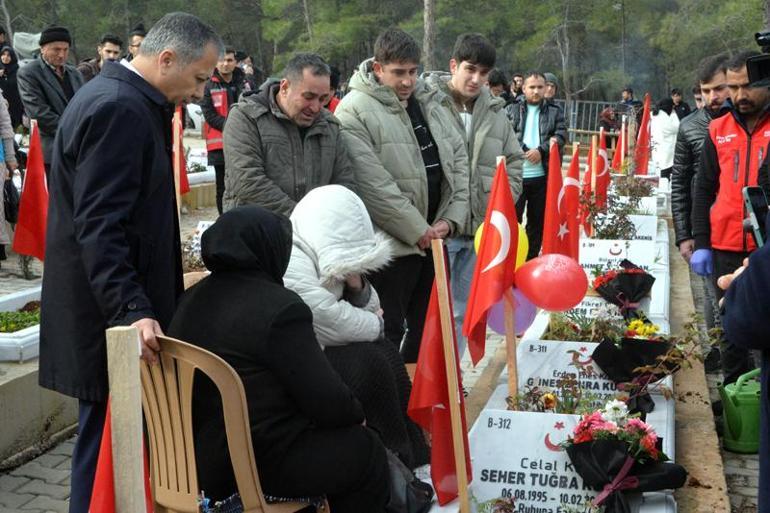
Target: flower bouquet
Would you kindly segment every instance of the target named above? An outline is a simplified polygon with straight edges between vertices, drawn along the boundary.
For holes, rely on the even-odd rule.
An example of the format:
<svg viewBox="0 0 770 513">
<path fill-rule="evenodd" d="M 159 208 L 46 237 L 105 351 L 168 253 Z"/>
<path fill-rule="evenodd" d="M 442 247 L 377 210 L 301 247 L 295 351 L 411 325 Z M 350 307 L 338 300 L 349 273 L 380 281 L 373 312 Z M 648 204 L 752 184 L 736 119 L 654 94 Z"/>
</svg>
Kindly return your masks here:
<svg viewBox="0 0 770 513">
<path fill-rule="evenodd" d="M 611 270 L 593 279 L 592 287 L 603 299 L 619 307 L 624 318 L 628 320 L 634 317 L 645 319 L 644 315 L 637 311 L 641 300 L 649 294 L 655 281 L 654 277 L 625 258 L 620 264 L 621 268 L 616 270 Z"/>
<path fill-rule="evenodd" d="M 587 485 L 600 492 L 593 502 L 593 507 L 605 506 L 605 513 L 631 513 L 626 493 L 655 491 L 682 487 L 686 481 L 687 473 L 683 466 L 668 462 L 668 458 L 661 450 L 661 441 L 651 426 L 639 419 L 629 416 L 625 403 L 615 400 L 606 403 L 605 408 L 583 417 L 563 445 L 575 469 Z"/>
</svg>

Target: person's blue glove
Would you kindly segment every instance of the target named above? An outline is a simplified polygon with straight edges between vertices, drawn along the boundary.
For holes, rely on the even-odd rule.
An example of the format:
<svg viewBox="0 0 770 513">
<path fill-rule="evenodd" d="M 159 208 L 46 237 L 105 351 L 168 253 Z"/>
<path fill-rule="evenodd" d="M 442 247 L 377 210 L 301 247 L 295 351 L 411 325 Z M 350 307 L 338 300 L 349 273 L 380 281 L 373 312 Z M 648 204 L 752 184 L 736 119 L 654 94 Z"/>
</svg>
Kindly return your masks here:
<svg viewBox="0 0 770 513">
<path fill-rule="evenodd" d="M 692 255 L 690 261 L 690 265 L 693 272 L 701 276 L 707 276 L 713 274 L 713 260 L 712 251 L 709 249 L 697 249 Z"/>
</svg>

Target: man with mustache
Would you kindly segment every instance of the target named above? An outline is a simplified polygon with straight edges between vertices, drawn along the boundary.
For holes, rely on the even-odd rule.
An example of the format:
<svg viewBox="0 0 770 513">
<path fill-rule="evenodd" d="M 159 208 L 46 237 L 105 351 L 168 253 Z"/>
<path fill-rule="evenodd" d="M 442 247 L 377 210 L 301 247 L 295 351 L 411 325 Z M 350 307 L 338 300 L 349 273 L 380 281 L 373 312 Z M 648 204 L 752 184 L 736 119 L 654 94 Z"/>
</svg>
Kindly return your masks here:
<svg viewBox="0 0 770 513">
<path fill-rule="evenodd" d="M 224 211 L 243 205 L 257 205 L 282 215 L 289 216 L 300 199 L 313 188 L 331 184 L 339 184 L 353 189 L 353 174 L 347 146 L 342 140 L 340 123 L 325 107 L 330 97 L 330 67 L 321 57 L 313 53 L 297 53 L 288 63 L 280 80 L 268 80 L 258 92 L 245 92 L 228 114 L 223 133 L 223 143 L 225 170 Z"/>
<path fill-rule="evenodd" d="M 671 204 L 677 246 L 683 259 L 689 264 L 695 245 L 691 226 L 692 208 L 692 184 L 699 167 L 699 157 L 708 134 L 708 127 L 711 120 L 719 117 L 725 113 L 721 108 L 729 96 L 726 80 L 726 56 L 722 54 L 703 59 L 698 71 L 698 92 L 704 100 L 704 106 L 681 122 L 677 136 L 671 178 Z M 717 320 L 716 294 L 711 279 L 691 273 L 690 279 L 694 304 L 699 312 L 703 315 L 707 328 L 714 328 Z M 707 372 L 719 370 L 719 351 L 715 348 L 709 351 L 705 362 Z"/>
<path fill-rule="evenodd" d="M 742 187 L 758 185 L 758 168 L 764 160 L 770 138 L 770 90 L 766 87 L 751 87 L 745 60 L 759 54 L 752 50 L 735 55 L 727 64 L 726 81 L 731 101 L 725 103 L 729 113 L 709 123 L 709 136 L 705 140 L 699 168 L 695 177 L 692 218 L 692 228 L 695 250 L 690 259 L 690 265 L 696 274 L 713 277 L 717 298 L 723 297 L 723 291 L 716 286 L 716 279 L 735 270 L 756 247 L 753 240 L 743 229 L 743 220 L 746 216 L 742 195 Z M 722 346 L 722 367 L 725 385 L 731 383 L 754 366 L 748 350 L 724 340 Z"/>
</svg>

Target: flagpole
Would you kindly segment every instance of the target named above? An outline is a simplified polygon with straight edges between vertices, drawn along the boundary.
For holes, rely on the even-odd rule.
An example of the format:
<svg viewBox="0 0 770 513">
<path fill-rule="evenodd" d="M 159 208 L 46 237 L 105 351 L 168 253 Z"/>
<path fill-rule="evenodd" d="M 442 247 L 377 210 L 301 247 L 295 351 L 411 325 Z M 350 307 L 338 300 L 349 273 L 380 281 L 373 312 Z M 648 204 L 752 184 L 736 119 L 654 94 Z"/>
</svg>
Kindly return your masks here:
<svg viewBox="0 0 770 513">
<path fill-rule="evenodd" d="M 445 366 L 446 370 L 450 414 L 455 465 L 458 489 L 459 513 L 470 513 L 467 472 L 465 457 L 464 436 L 461 417 L 457 368 L 453 320 L 451 312 L 445 260 L 442 239 L 434 239 L 431 243 L 440 316 Z"/>
<path fill-rule="evenodd" d="M 182 151 L 181 145 L 180 128 L 182 126 L 181 113 L 179 106 L 177 106 L 174 113 L 172 125 L 173 148 L 172 152 L 173 156 L 173 169 L 175 189 L 176 205 L 178 217 L 180 225 L 180 234 L 181 232 L 181 197 L 180 190 L 181 166 L 180 151 Z"/>
<path fill-rule="evenodd" d="M 621 169 L 624 169 L 626 160 L 627 138 L 628 133 L 627 126 L 627 116 L 623 114 L 622 118 L 621 133 L 621 149 L 620 147 L 621 155 Z M 627 174 L 627 170 L 624 170 L 624 173 Z"/>
<path fill-rule="evenodd" d="M 598 171 L 597 167 L 598 163 L 598 137 L 593 134 L 591 141 L 591 153 L 589 157 L 591 160 L 591 197 L 592 203 L 595 203 L 596 199 L 597 175 Z M 593 237 L 593 224 L 590 225 L 588 236 Z M 604 129 L 600 128 L 600 133 Z"/>
</svg>

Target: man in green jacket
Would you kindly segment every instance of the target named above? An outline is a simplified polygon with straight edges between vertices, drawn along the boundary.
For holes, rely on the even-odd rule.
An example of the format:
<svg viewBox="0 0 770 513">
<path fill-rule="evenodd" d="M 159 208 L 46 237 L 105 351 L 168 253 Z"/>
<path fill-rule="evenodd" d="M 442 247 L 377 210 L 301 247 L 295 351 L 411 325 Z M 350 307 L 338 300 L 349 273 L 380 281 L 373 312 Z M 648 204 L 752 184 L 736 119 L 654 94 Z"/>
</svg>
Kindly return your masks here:
<svg viewBox="0 0 770 513">
<path fill-rule="evenodd" d="M 246 93 L 231 109 L 224 127 L 225 187 L 223 200 L 225 211 L 243 205 L 258 205 L 279 214 L 289 216 L 297 202 L 314 187 L 338 183 L 354 190 L 352 164 L 349 157 L 347 145 L 342 138 L 339 122 L 324 106 L 330 97 L 330 69 L 320 56 L 310 53 L 298 53 L 288 63 L 281 79 L 266 82 L 257 94 Z"/>
<path fill-rule="evenodd" d="M 408 329 L 401 353 L 407 363 L 416 361 L 434 273 L 432 258 L 425 253 L 433 239 L 445 238 L 461 229 L 468 217 L 468 159 L 463 139 L 453 126 L 454 121 L 440 105 L 443 93 L 428 88 L 417 76 L 420 51 L 414 39 L 401 29 L 387 29 L 376 40 L 374 58 L 364 61 L 350 81 L 351 92 L 344 98 L 335 111 L 345 133 L 356 137 L 356 143 L 349 146 L 355 163 L 356 187 L 375 224 L 394 239 L 394 260 L 385 268 L 369 277 L 379 294 L 384 312 L 385 338 L 400 346 L 405 332 L 404 323 Z"/>
<path fill-rule="evenodd" d="M 518 201 L 522 188 L 522 163 L 524 157 L 516 136 L 504 111 L 505 100 L 494 97 L 485 85 L 496 60 L 496 51 L 493 45 L 480 34 L 462 34 L 457 38 L 449 65 L 450 73 L 432 72 L 425 75 L 428 85 L 445 93 L 441 104 L 454 121 L 453 125 L 465 142 L 469 158 L 469 212 L 465 222 L 447 244 L 451 267 L 453 303 L 460 358 L 464 352 L 466 341 L 462 334 L 462 325 L 476 260 L 473 239 L 476 231 L 484 219 L 492 182 L 496 171 L 498 156 L 505 156 L 507 174 L 514 201 Z"/>
</svg>

